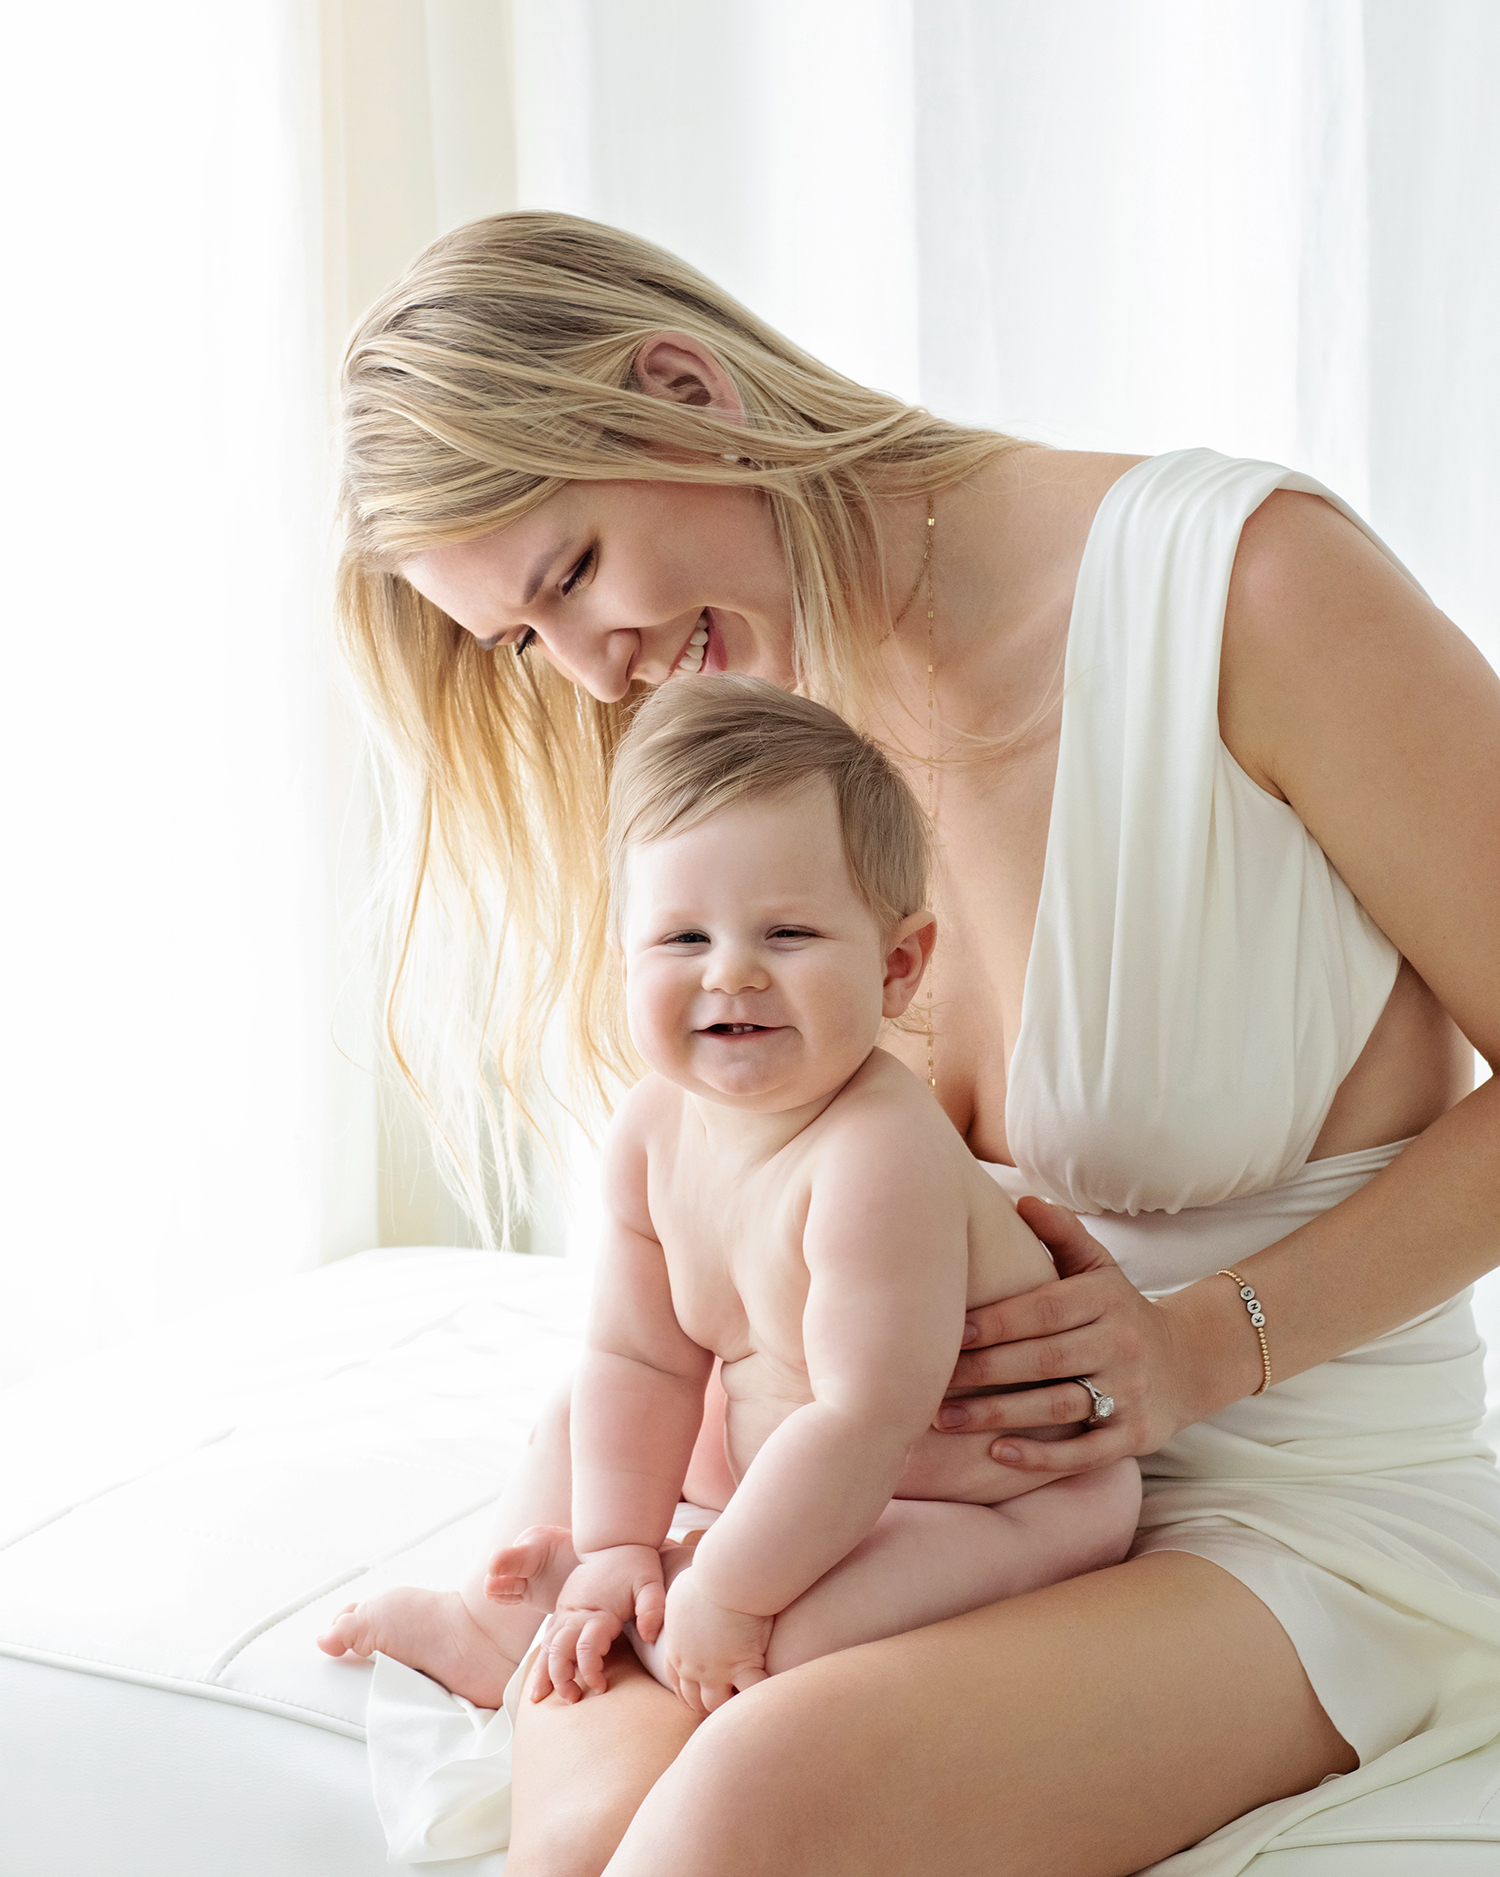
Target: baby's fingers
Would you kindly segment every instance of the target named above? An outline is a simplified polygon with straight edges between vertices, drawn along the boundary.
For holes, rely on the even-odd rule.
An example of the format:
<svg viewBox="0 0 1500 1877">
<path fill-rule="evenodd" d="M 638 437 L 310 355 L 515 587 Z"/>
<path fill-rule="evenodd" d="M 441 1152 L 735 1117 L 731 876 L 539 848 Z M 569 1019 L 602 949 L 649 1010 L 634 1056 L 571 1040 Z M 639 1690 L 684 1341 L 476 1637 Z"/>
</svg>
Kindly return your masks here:
<svg viewBox="0 0 1500 1877">
<path fill-rule="evenodd" d="M 666 1591 L 663 1582 L 657 1581 L 643 1586 L 637 1594 L 635 1604 L 635 1626 L 645 1643 L 654 1643 L 659 1637 L 664 1619 L 666 1603 Z"/>
<path fill-rule="evenodd" d="M 620 1631 L 619 1623 L 610 1615 L 597 1612 L 589 1617 L 580 1631 L 575 1651 L 579 1681 L 587 1692 L 603 1694 L 609 1686 L 603 1668 L 604 1660 Z"/>
<path fill-rule="evenodd" d="M 561 1621 L 549 1639 L 545 1651 L 546 1669 L 552 1688 L 561 1700 L 571 1704 L 583 1698 L 585 1690 L 578 1682 L 578 1650 L 579 1638 L 586 1619 L 574 1616 Z"/>
</svg>

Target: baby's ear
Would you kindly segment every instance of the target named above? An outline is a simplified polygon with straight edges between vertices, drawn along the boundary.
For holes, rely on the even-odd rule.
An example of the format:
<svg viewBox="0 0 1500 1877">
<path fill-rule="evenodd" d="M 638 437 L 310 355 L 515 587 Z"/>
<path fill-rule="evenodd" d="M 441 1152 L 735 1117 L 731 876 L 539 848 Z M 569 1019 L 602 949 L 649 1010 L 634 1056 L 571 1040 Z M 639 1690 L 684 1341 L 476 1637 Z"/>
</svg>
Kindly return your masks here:
<svg viewBox="0 0 1500 1877">
<path fill-rule="evenodd" d="M 898 924 L 887 941 L 884 969 L 882 1012 L 886 1019 L 898 1018 L 905 1012 L 918 990 L 929 961 L 936 934 L 936 922 L 932 911 L 924 909 L 909 915 Z"/>
</svg>

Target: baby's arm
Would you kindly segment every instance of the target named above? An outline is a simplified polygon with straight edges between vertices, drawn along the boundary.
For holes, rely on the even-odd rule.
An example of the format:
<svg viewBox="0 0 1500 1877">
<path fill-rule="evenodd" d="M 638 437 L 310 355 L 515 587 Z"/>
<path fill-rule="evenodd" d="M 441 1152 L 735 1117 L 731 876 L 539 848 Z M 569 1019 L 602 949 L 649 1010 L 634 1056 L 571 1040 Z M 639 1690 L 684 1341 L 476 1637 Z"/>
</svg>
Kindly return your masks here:
<svg viewBox="0 0 1500 1877">
<path fill-rule="evenodd" d="M 747 1619 L 772 1619 L 865 1538 L 890 1500 L 910 1447 L 927 1426 L 943 1396 L 961 1334 L 967 1286 L 967 1213 L 949 1166 L 923 1165 L 900 1133 L 899 1115 L 888 1126 L 865 1110 L 852 1128 L 829 1141 L 816 1170 L 802 1241 L 810 1283 L 802 1324 L 805 1359 L 815 1399 L 787 1417 L 759 1450 L 723 1514 L 699 1544 L 693 1568 L 672 1586 L 664 1646 L 680 1684 L 696 1684 L 704 1707 L 716 1706 L 740 1677 L 727 1673 Z M 714 1660 L 720 1631 L 725 1649 Z"/>
<path fill-rule="evenodd" d="M 634 1619 L 649 1641 L 659 1632 L 664 1601 L 659 1551 L 673 1517 L 699 1426 L 712 1356 L 682 1331 L 673 1308 L 664 1253 L 652 1230 L 646 1204 L 645 1157 L 628 1103 L 606 1149 L 604 1173 L 606 1228 L 595 1278 L 584 1357 L 575 1379 L 571 1425 L 573 1542 L 580 1561 L 559 1596 L 545 1669 L 552 1684 L 567 1698 L 605 1686 L 602 1659 L 626 1622 Z"/>
</svg>

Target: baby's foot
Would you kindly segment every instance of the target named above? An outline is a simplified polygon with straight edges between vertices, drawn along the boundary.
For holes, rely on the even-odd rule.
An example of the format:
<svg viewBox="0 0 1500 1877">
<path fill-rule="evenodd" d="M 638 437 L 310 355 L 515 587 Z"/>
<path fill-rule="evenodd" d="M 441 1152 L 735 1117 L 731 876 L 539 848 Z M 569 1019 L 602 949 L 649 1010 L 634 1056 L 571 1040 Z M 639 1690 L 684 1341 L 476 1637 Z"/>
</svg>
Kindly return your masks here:
<svg viewBox="0 0 1500 1877">
<path fill-rule="evenodd" d="M 317 1641 L 319 1648 L 334 1657 L 349 1653 L 365 1657 L 377 1651 L 415 1669 L 481 1708 L 497 1709 L 517 1665 L 471 1615 L 458 1592 L 401 1587 L 346 1607 Z"/>
<path fill-rule="evenodd" d="M 564 1528 L 542 1525 L 528 1528 L 509 1546 L 498 1551 L 490 1561 L 484 1587 L 485 1597 L 500 1604 L 526 1604 L 551 1612 L 564 1583 L 579 1563 L 569 1532 Z"/>
</svg>

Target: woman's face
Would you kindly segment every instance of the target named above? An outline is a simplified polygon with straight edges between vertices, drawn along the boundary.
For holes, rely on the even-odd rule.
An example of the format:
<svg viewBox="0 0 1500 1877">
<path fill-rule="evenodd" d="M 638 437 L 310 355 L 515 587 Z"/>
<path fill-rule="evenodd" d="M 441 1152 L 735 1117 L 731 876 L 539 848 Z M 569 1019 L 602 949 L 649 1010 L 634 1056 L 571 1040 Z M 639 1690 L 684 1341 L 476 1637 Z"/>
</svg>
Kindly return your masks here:
<svg viewBox="0 0 1500 1877">
<path fill-rule="evenodd" d="M 527 646 L 526 656 L 541 656 L 601 701 L 619 701 L 634 681 L 652 685 L 699 671 L 744 671 L 790 688 L 793 682 L 792 585 L 768 505 L 754 489 L 663 482 L 605 481 L 571 483 L 522 519 L 489 535 L 428 550 L 403 563 L 399 572 L 410 584 L 484 645 Z"/>
</svg>

